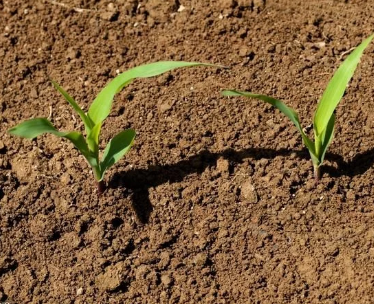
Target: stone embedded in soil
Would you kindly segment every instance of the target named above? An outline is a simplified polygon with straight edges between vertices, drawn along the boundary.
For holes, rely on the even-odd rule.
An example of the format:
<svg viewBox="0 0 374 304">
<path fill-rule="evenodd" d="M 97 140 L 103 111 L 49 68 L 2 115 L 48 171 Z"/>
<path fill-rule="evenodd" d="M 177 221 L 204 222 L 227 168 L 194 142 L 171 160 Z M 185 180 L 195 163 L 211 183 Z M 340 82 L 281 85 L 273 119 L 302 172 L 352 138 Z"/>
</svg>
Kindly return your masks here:
<svg viewBox="0 0 374 304">
<path fill-rule="evenodd" d="M 71 175 L 69 173 L 65 172 L 61 175 L 60 179 L 61 183 L 61 184 L 66 186 L 67 185 L 71 183 L 72 179 Z"/>
<path fill-rule="evenodd" d="M 223 173 L 228 173 L 229 171 L 229 161 L 223 158 L 219 158 L 217 161 L 216 165 L 217 169 L 218 172 Z"/>
<path fill-rule="evenodd" d="M 170 263 L 171 257 L 170 258 L 170 254 L 171 253 L 163 251 L 165 252 L 161 252 L 160 256 L 160 260 L 158 266 L 162 269 L 167 267 Z"/>
<path fill-rule="evenodd" d="M 257 203 L 258 199 L 258 195 L 254 186 L 252 182 L 248 179 L 242 184 L 240 189 L 241 191 L 241 196 L 247 201 L 251 203 Z"/>
<path fill-rule="evenodd" d="M 34 99 L 38 98 L 38 90 L 37 92 L 36 88 L 32 88 L 29 95 L 31 96 L 29 97 L 36 98 Z"/>
<path fill-rule="evenodd" d="M 250 56 L 252 52 L 250 48 L 246 46 L 243 46 L 239 48 L 239 56 L 243 57 Z"/>
<path fill-rule="evenodd" d="M 82 240 L 81 239 L 77 234 L 77 233 L 73 231 L 73 232 L 66 233 L 63 235 L 63 239 L 67 242 L 65 243 L 72 248 L 78 248 L 80 245 Z"/>
<path fill-rule="evenodd" d="M 105 291 L 110 292 L 115 290 L 120 286 L 122 282 L 121 278 L 122 266 L 119 262 L 118 264 L 112 265 L 107 267 L 104 272 L 98 275 L 95 280 L 95 284 L 101 291 Z"/>
<path fill-rule="evenodd" d="M 194 257 L 193 262 L 197 267 L 202 268 L 205 266 L 208 261 L 208 255 L 204 253 L 199 253 Z"/>
<path fill-rule="evenodd" d="M 161 280 L 162 284 L 166 287 L 170 287 L 173 282 L 173 280 L 170 274 L 165 274 L 161 276 Z"/>
<path fill-rule="evenodd" d="M 68 48 L 66 54 L 65 58 L 70 60 L 75 59 L 80 57 L 80 51 L 76 49 L 72 48 Z"/>
<path fill-rule="evenodd" d="M 118 19 L 119 13 L 119 12 L 113 9 L 113 10 L 102 12 L 100 15 L 101 18 L 108 21 L 113 22 L 111 21 L 116 21 Z"/>
<path fill-rule="evenodd" d="M 135 271 L 135 276 L 137 280 L 141 280 L 145 278 L 146 276 L 150 271 L 149 267 L 146 265 L 140 265 Z"/>
<path fill-rule="evenodd" d="M 172 109 L 172 108 L 175 103 L 175 101 L 167 101 L 163 102 L 160 102 L 158 105 L 158 109 L 160 113 L 164 113 Z"/>
<path fill-rule="evenodd" d="M 21 182 L 26 182 L 30 180 L 35 174 L 35 170 L 33 170 L 33 165 L 32 161 L 33 157 L 36 157 L 34 155 L 30 155 L 30 158 L 24 159 L 17 158 L 11 160 L 11 164 L 12 170 L 16 175 L 17 179 Z"/>
</svg>

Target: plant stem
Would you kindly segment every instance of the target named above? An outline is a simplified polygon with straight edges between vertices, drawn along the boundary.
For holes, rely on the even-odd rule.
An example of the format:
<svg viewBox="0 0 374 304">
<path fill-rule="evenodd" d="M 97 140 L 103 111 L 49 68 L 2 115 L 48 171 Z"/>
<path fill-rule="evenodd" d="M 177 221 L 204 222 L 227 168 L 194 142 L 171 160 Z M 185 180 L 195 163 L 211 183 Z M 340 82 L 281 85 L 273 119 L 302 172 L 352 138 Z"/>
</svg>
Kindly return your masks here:
<svg viewBox="0 0 374 304">
<path fill-rule="evenodd" d="M 315 183 L 318 184 L 321 176 L 320 166 L 318 166 L 314 165 L 314 173 Z"/>
<path fill-rule="evenodd" d="M 98 196 L 101 196 L 105 190 L 106 188 L 105 182 L 102 180 L 100 181 L 98 181 L 97 184 L 97 188 Z"/>
</svg>

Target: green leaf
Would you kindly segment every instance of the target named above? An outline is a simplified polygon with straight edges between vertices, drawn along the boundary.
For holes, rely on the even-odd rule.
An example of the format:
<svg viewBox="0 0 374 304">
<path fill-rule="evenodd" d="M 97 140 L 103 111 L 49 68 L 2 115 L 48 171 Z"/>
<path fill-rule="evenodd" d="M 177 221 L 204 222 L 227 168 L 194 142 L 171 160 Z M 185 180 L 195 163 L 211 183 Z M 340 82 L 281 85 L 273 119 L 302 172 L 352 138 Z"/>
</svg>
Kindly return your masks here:
<svg viewBox="0 0 374 304">
<path fill-rule="evenodd" d="M 345 60 L 340 66 L 331 79 L 326 88 L 316 110 L 314 118 L 314 127 L 316 135 L 319 136 L 324 131 L 328 124 L 334 111 L 341 99 L 348 84 L 354 73 L 359 62 L 363 52 L 372 40 L 374 35 L 371 35 L 358 46 Z"/>
<path fill-rule="evenodd" d="M 8 130 L 10 134 L 22 137 L 31 139 L 36 137 L 45 133 L 50 133 L 60 137 L 68 138 L 76 147 L 79 150 L 84 154 L 89 152 L 88 147 L 86 143 L 82 134 L 78 132 L 72 131 L 74 132 L 60 132 L 45 118 L 36 118 L 27 120 Z"/>
<path fill-rule="evenodd" d="M 52 80 L 51 81 L 54 86 L 64 97 L 73 108 L 75 111 L 81 118 L 85 126 L 86 132 L 88 133 L 90 129 L 92 129 L 94 125 L 92 121 L 90 119 L 84 112 L 76 102 L 63 88 L 59 86 L 59 84 Z"/>
<path fill-rule="evenodd" d="M 77 149 L 81 152 L 88 162 L 93 168 L 97 168 L 99 164 L 98 165 L 97 159 L 94 154 L 91 153 L 83 136 L 81 133 L 75 131 L 69 132 L 61 132 L 56 129 L 46 118 L 35 118 L 33 119 L 27 120 L 8 130 L 10 134 L 26 138 L 32 139 L 38 136 L 46 133 L 50 133 L 59 137 L 65 138 L 71 141 Z"/>
<path fill-rule="evenodd" d="M 162 61 L 158 62 L 142 65 L 129 70 L 115 77 L 96 97 L 88 111 L 88 116 L 93 122 L 95 124 L 103 122 L 110 112 L 114 96 L 126 85 L 136 78 L 146 78 L 156 76 L 176 68 L 197 66 L 201 65 L 208 66 L 213 66 L 215 65 L 205 64 L 195 62 Z"/>
<path fill-rule="evenodd" d="M 101 123 L 97 123 L 88 134 L 87 137 L 87 143 L 90 150 L 91 151 L 95 154 L 97 154 L 98 153 L 99 137 L 101 129 Z"/>
<path fill-rule="evenodd" d="M 101 179 L 102 179 L 106 170 L 115 163 L 128 152 L 132 145 L 135 137 L 135 131 L 132 129 L 128 129 L 123 131 L 118 134 L 109 142 L 104 151 L 101 164 L 100 163 L 101 169 Z"/>
<path fill-rule="evenodd" d="M 334 132 L 335 119 L 335 115 L 333 114 L 330 119 L 327 126 L 322 134 L 322 138 L 321 141 L 322 143 L 321 154 L 319 158 L 319 161 L 321 165 L 323 163 L 326 152 L 332 141 Z"/>
<path fill-rule="evenodd" d="M 241 96 L 258 99 L 266 102 L 272 105 L 278 109 L 290 119 L 294 124 L 299 131 L 302 137 L 304 143 L 307 148 L 312 156 L 313 155 L 312 159 L 316 158 L 314 144 L 304 132 L 301 126 L 298 115 L 294 110 L 286 105 L 281 101 L 271 97 L 264 95 L 241 91 L 231 90 L 224 90 L 221 95 L 228 96 Z"/>
</svg>

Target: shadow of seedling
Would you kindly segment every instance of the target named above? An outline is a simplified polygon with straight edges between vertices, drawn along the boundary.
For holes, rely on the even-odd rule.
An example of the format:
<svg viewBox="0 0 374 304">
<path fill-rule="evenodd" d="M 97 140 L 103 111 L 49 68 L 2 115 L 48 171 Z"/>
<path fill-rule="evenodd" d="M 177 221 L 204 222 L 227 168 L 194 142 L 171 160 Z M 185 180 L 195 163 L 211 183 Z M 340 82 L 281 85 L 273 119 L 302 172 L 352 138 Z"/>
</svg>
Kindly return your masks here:
<svg viewBox="0 0 374 304">
<path fill-rule="evenodd" d="M 127 188 L 132 194 L 132 207 L 139 221 L 144 224 L 148 222 L 153 207 L 149 199 L 149 188 L 154 187 L 168 182 L 173 183 L 182 181 L 185 177 L 193 173 L 201 174 L 207 167 L 215 166 L 218 159 L 222 157 L 228 160 L 232 163 L 241 163 L 243 159 L 250 158 L 255 160 L 264 159 L 272 159 L 278 156 L 289 156 L 294 152 L 299 159 L 311 160 L 307 150 L 296 151 L 285 149 L 276 150 L 272 149 L 256 148 L 250 148 L 240 151 L 236 151 L 231 148 L 220 153 L 213 153 L 208 151 L 204 151 L 187 159 L 174 164 L 166 165 L 154 165 L 150 166 L 146 169 L 137 169 L 114 174 L 108 185 L 111 188 Z M 339 177 L 345 175 L 350 177 L 364 173 L 372 166 L 374 158 L 374 148 L 363 153 L 359 154 L 351 161 L 345 162 L 341 156 L 333 153 L 327 153 L 327 159 L 337 164 L 338 169 L 327 165 L 323 166 L 324 171 L 333 177 Z"/>
<path fill-rule="evenodd" d="M 323 166 L 323 170 L 332 177 L 338 177 L 345 176 L 352 177 L 364 174 L 367 170 L 371 168 L 374 162 L 374 148 L 358 154 L 350 161 L 345 161 L 340 155 L 332 153 L 327 153 L 326 159 L 327 159 L 331 162 L 336 162 L 337 168 L 330 166 Z"/>
</svg>

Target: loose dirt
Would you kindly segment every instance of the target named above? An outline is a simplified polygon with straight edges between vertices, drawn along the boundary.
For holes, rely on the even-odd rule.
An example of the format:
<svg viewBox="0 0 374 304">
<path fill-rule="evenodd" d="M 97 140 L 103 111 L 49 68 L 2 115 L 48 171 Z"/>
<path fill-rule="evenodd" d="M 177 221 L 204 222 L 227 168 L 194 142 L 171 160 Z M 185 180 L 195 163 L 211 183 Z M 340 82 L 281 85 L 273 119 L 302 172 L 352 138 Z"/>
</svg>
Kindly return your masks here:
<svg viewBox="0 0 374 304">
<path fill-rule="evenodd" d="M 298 110 L 304 127 L 310 126 L 316 105 L 330 77 L 349 51 L 372 33 L 374 26 L 374 1 L 336 0 L 305 1 L 301 0 L 235 1 L 231 0 L 197 1 L 193 0 L 149 1 L 62 0 L 0 1 L 0 300 L 17 303 L 374 303 L 374 220 L 373 192 L 374 126 L 373 45 L 367 49 L 338 109 L 335 138 L 327 155 L 321 183 L 314 185 L 311 161 L 294 126 L 278 111 L 258 101 L 221 97 L 220 90 L 234 88 L 273 95 Z M 200 67 L 176 70 L 156 78 L 136 80 L 116 96 L 112 113 L 103 127 L 102 146 L 120 130 L 131 127 L 137 131 L 135 145 L 125 158 L 106 173 L 107 191 L 98 199 L 92 174 L 84 160 L 69 142 L 47 135 L 29 141 L 7 135 L 7 129 L 29 117 L 48 117 L 60 130 L 83 129 L 77 117 L 49 82 L 49 77 L 57 81 L 86 109 L 102 87 L 120 72 L 141 64 L 159 60 L 181 60 L 206 62 L 224 65 L 231 69 Z"/>
</svg>

